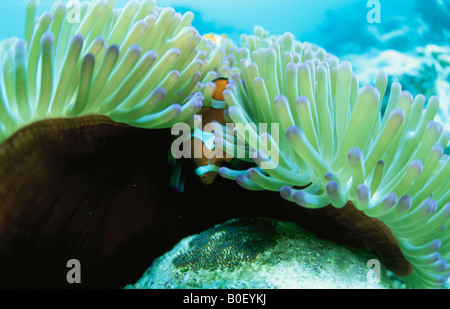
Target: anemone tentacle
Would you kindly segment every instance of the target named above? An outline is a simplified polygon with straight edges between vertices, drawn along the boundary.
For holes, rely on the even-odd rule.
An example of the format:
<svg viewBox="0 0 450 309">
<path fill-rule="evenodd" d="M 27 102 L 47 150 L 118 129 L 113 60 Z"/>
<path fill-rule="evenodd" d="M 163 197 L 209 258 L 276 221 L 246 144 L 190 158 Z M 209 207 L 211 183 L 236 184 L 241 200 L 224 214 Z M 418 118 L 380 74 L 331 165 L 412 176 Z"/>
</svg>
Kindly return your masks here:
<svg viewBox="0 0 450 309">
<path fill-rule="evenodd" d="M 79 22 L 73 20 L 69 8 L 62 2 L 55 2 L 51 11 L 36 18 L 37 0 L 29 0 L 27 6 L 25 41 L 14 38 L 0 42 L 0 65 L 3 73 L 0 77 L 0 141 L 4 140 L 20 128 L 38 120 L 96 114 L 109 116 L 113 120 L 144 128 L 163 128 L 191 118 L 202 106 L 201 82 L 209 70 L 214 68 L 222 59 L 223 53 L 211 53 L 215 50 L 201 48 L 205 41 L 191 25 L 193 14 L 189 12 L 182 15 L 171 8 L 156 7 L 153 0 L 129 1 L 123 9 L 114 9 L 115 0 L 99 0 L 81 3 Z"/>
<path fill-rule="evenodd" d="M 321 48 L 307 42 L 299 43 L 290 32 L 278 37 L 270 35 L 262 28 L 256 26 L 254 35 L 242 35 L 241 47 L 231 50 L 234 59 L 232 80 L 223 95 L 229 107 L 229 114 L 234 123 L 267 123 L 268 131 L 246 132 L 244 127 L 236 126 L 238 140 L 245 143 L 253 156 L 271 133 L 269 124 L 279 123 L 281 133 L 276 144 L 281 154 L 277 167 L 264 168 L 259 160 L 254 160 L 258 169 L 237 171 L 224 167 L 219 171 L 222 176 L 231 179 L 247 189 L 280 191 L 283 198 L 309 208 L 321 208 L 330 204 L 340 209 L 350 200 L 356 208 L 368 216 L 379 219 L 388 226 L 414 271 L 405 279 L 410 287 L 440 287 L 449 275 L 450 252 L 449 247 L 450 230 L 446 227 L 450 222 L 450 178 L 450 158 L 442 153 L 449 142 L 449 132 L 444 130 L 442 124 L 433 120 L 438 110 L 439 102 L 438 97 L 431 97 L 424 110 L 425 97 L 421 95 L 414 97 L 397 83 L 392 85 L 385 114 L 381 115 L 381 104 L 384 99 L 388 80 L 386 74 L 379 73 L 374 86 L 361 87 L 350 63 L 343 61 Z M 219 141 L 226 146 L 228 141 L 222 136 Z M 293 188 L 308 185 L 305 189 Z"/>
</svg>

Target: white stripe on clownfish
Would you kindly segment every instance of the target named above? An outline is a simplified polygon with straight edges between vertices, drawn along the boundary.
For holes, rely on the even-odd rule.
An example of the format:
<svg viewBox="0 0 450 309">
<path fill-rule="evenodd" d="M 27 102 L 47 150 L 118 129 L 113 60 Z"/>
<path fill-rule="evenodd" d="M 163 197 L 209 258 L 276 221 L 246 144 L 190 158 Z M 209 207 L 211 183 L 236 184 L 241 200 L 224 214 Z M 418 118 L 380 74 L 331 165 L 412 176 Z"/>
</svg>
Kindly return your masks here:
<svg viewBox="0 0 450 309">
<path fill-rule="evenodd" d="M 192 136 L 193 137 L 195 137 L 201 140 L 204 144 L 209 150 L 213 150 L 215 148 L 214 141 L 215 136 L 213 132 L 206 132 L 202 130 L 197 126 L 196 125 L 193 131 Z"/>
<path fill-rule="evenodd" d="M 215 85 L 215 89 L 210 101 L 211 101 L 210 105 L 201 109 L 197 114 L 211 123 L 215 121 L 222 125 L 225 125 L 224 113 L 227 106 L 222 94 L 228 83 L 228 78 L 220 77 L 212 81 Z M 228 162 L 232 160 L 224 157 L 220 158 L 214 157 L 208 160 L 204 155 L 200 158 L 193 158 L 195 173 L 203 184 L 208 185 L 212 183 L 217 175 L 223 159 Z M 192 143 L 194 138 L 201 140 L 203 145 L 210 150 L 214 150 L 215 147 L 214 142 L 215 136 L 214 132 L 206 132 L 199 127 L 198 125 L 194 124 L 191 135 Z M 175 175 L 177 179 L 172 179 L 171 182 L 177 191 L 182 192 L 185 185 L 180 183 L 181 171 L 176 170 L 177 174 Z"/>
</svg>

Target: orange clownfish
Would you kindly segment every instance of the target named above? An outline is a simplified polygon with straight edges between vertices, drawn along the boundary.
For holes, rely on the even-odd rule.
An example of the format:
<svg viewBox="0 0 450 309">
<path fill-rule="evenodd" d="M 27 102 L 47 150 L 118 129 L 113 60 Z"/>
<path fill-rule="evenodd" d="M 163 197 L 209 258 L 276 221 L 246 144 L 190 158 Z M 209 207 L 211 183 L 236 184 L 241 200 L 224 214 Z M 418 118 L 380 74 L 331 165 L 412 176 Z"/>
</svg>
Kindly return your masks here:
<svg viewBox="0 0 450 309">
<path fill-rule="evenodd" d="M 225 125 L 225 116 L 226 104 L 223 93 L 228 83 L 228 78 L 218 78 L 212 81 L 216 86 L 211 98 L 211 103 L 208 107 L 204 107 L 197 113 L 202 119 L 201 123 L 208 124 L 215 122 Z M 208 185 L 212 184 L 218 173 L 220 167 L 223 160 L 229 162 L 233 159 L 227 158 L 224 153 L 220 158 L 214 156 L 210 159 L 206 157 L 204 152 L 202 151 L 200 158 L 192 158 L 196 174 L 204 185 Z M 170 182 L 170 186 L 181 194 L 184 190 L 184 185 L 186 176 L 183 172 L 184 161 L 176 160 L 169 153 L 169 160 L 174 166 Z M 195 149 L 194 143 L 200 145 L 202 150 L 205 147 L 210 150 L 214 149 L 213 137 L 215 133 L 211 132 L 204 132 L 201 126 L 194 125 L 194 129 L 191 134 L 191 149 Z"/>
<path fill-rule="evenodd" d="M 197 114 L 202 116 L 202 123 L 208 124 L 213 122 L 217 122 L 222 125 L 225 125 L 225 118 L 224 114 L 226 109 L 226 104 L 223 93 L 228 83 L 228 79 L 220 77 L 213 81 L 216 87 L 211 99 L 211 103 L 210 106 L 202 108 Z M 195 168 L 195 172 L 203 184 L 209 185 L 213 182 L 217 175 L 223 159 L 228 162 L 232 160 L 226 157 L 224 153 L 220 158 L 213 156 L 210 160 L 202 153 L 202 158 L 193 158 L 193 163 Z M 211 145 L 207 142 L 214 133 L 205 132 L 195 125 L 191 140 L 191 149 L 194 149 L 194 144 L 196 139 L 200 140 L 204 146 L 211 150 L 214 149 L 214 144 Z"/>
<path fill-rule="evenodd" d="M 209 34 L 205 34 L 203 37 L 212 41 L 212 42 L 220 44 L 223 39 L 228 39 L 228 37 L 224 34 L 220 35 L 212 33 L 207 33 Z"/>
</svg>

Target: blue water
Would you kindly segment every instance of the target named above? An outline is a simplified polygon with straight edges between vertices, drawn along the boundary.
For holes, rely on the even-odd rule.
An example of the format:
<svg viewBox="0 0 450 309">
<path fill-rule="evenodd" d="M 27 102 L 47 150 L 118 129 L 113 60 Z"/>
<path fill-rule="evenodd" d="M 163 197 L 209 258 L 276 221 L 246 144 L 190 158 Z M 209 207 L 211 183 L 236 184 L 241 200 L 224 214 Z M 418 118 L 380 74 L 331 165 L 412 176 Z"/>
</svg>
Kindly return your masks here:
<svg viewBox="0 0 450 309">
<path fill-rule="evenodd" d="M 381 14 L 381 24 L 370 24 L 367 20 L 366 16 L 369 11 L 366 0 L 236 0 L 219 1 L 215 0 L 160 0 L 155 3 L 160 6 L 173 6 L 178 12 L 192 11 L 196 15 L 193 24 L 201 34 L 212 32 L 226 34 L 238 43 L 241 33 L 251 33 L 254 25 L 261 25 L 272 34 L 282 34 L 287 31 L 292 32 L 299 41 L 310 41 L 325 47 L 328 51 L 339 55 L 351 52 L 360 52 L 378 45 L 380 39 L 376 36 L 399 30 L 407 33 L 408 38 L 392 44 L 387 47 L 399 50 L 409 49 L 413 45 L 424 44 L 430 41 L 439 39 L 430 35 L 422 37 L 422 32 L 431 27 L 424 22 L 423 13 L 428 7 L 418 9 L 421 3 L 437 1 L 442 1 L 450 3 L 450 0 L 380 0 Z M 15 36 L 23 37 L 26 0 L 0 0 L 0 39 Z M 54 1 L 48 0 L 41 0 L 38 13 L 49 10 Z M 432 16 L 435 25 L 445 24 L 449 21 L 438 19 L 446 17 Z M 117 7 L 123 6 L 127 0 L 117 0 Z M 424 42 L 414 42 L 420 39 Z"/>
</svg>

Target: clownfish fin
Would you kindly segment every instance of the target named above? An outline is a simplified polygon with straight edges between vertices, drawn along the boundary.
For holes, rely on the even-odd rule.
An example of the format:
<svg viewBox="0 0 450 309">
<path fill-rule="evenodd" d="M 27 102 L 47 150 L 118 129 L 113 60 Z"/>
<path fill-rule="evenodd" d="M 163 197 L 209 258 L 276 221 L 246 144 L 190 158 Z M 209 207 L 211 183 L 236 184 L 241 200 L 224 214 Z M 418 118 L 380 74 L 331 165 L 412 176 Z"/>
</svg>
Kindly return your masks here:
<svg viewBox="0 0 450 309">
<path fill-rule="evenodd" d="M 180 194 L 184 192 L 184 188 L 186 177 L 183 172 L 181 161 L 180 163 L 179 160 L 176 160 L 170 179 L 170 181 L 169 186 L 178 193 L 180 193 Z"/>
<path fill-rule="evenodd" d="M 182 160 L 178 159 L 177 159 L 172 155 L 170 151 L 169 150 L 168 161 L 169 164 L 172 168 L 172 172 L 170 177 L 169 186 L 172 189 L 181 194 L 182 193 L 184 192 L 184 188 L 186 177 L 185 173 L 183 171 L 183 167 Z"/>
</svg>

